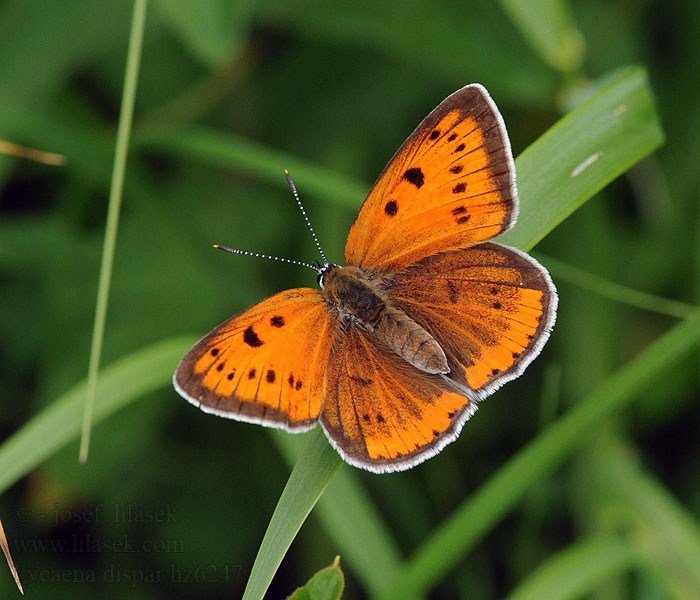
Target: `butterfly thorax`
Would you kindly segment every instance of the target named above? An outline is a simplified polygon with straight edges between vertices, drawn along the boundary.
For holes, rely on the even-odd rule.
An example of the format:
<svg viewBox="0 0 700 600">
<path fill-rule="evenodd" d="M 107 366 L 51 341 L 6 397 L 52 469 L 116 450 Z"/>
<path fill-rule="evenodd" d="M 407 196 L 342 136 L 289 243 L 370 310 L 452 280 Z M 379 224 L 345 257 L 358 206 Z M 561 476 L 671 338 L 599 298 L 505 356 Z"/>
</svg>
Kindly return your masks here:
<svg viewBox="0 0 700 600">
<path fill-rule="evenodd" d="M 320 280 L 323 289 L 322 293 L 332 312 L 338 315 L 345 326 L 356 327 L 373 336 L 379 341 L 391 349 L 413 366 L 427 373 L 448 373 L 449 369 L 445 355 L 441 347 L 429 333 L 404 312 L 391 304 L 384 278 L 374 276 L 356 267 L 340 267 L 336 265 L 329 265 L 323 271 Z"/>
</svg>

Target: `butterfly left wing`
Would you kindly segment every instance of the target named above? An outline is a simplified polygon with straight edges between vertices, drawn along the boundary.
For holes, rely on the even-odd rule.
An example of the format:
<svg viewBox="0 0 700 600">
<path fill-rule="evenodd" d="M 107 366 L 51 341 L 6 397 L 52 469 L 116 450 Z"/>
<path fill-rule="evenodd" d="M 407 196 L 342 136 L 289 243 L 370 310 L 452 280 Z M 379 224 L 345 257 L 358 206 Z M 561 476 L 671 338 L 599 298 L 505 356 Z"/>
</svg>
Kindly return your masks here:
<svg viewBox="0 0 700 600">
<path fill-rule="evenodd" d="M 182 360 L 174 375 L 174 387 L 181 395 L 204 411 L 239 420 L 285 429 L 291 432 L 305 431 L 316 425 L 325 393 L 327 360 L 336 325 L 318 289 L 298 288 L 279 293 L 252 306 L 217 327 L 195 345 Z"/>
<path fill-rule="evenodd" d="M 433 336 L 445 353 L 451 372 L 446 376 L 474 398 L 483 398 L 504 383 L 517 377 L 540 352 L 554 324 L 557 301 L 556 290 L 546 269 L 525 253 L 504 245 L 487 242 L 472 247 L 429 256 L 408 268 L 387 277 L 387 290 L 391 303 L 400 308 Z"/>
<path fill-rule="evenodd" d="M 339 329 L 329 358 L 327 396 L 320 419 L 327 437 L 346 462 L 374 472 L 384 472 L 405 470 L 436 454 L 447 444 L 456 438 L 462 426 L 477 406 L 463 395 L 456 392 L 440 375 L 429 375 L 413 367 L 371 335 L 349 324 Z"/>
<path fill-rule="evenodd" d="M 402 145 L 380 175 L 360 209 L 350 230 L 345 249 L 346 264 L 374 271 L 393 272 L 435 253 L 455 248 L 466 247 L 491 238 L 511 227 L 517 218 L 517 192 L 515 184 L 515 170 L 510 145 L 501 115 L 487 92 L 481 85 L 471 84 L 453 93 L 432 111 Z"/>
</svg>

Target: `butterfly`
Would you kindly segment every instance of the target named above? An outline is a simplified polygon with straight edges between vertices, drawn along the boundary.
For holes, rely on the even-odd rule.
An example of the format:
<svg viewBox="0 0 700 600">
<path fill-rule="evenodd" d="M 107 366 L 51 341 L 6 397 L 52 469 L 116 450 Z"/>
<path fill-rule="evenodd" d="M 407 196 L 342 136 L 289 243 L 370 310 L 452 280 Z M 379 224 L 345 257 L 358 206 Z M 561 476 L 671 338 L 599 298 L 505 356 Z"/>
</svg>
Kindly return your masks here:
<svg viewBox="0 0 700 600">
<path fill-rule="evenodd" d="M 422 121 L 382 171 L 354 219 L 345 246 L 345 267 L 326 262 L 317 268 L 319 289 L 299 288 L 280 292 L 244 310 L 212 330 L 185 355 L 174 374 L 174 387 L 183 397 L 206 412 L 294 432 L 305 432 L 320 423 L 329 441 L 347 463 L 375 472 L 404 471 L 432 456 L 456 438 L 480 400 L 519 375 L 543 348 L 555 321 L 557 294 L 547 270 L 524 252 L 488 240 L 514 226 L 518 211 L 515 167 L 503 118 L 484 87 L 473 83 L 451 94 Z"/>
</svg>

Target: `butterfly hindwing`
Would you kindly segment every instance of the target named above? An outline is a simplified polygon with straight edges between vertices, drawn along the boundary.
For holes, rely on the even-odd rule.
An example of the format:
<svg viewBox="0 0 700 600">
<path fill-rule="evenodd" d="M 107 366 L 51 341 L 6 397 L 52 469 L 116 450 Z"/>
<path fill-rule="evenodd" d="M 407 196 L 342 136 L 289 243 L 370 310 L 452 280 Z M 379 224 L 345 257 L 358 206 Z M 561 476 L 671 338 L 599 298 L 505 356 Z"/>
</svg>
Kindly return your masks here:
<svg viewBox="0 0 700 600">
<path fill-rule="evenodd" d="M 507 246 L 487 242 L 468 248 L 433 255 L 392 276 L 387 290 L 392 301 L 435 337 L 447 356 L 450 373 L 448 377 L 468 390 L 473 397 L 480 398 L 486 396 L 502 384 L 518 376 L 539 352 L 545 342 L 554 323 L 557 300 L 556 291 L 546 270 L 528 255 Z"/>
<path fill-rule="evenodd" d="M 354 326 L 340 327 L 329 359 L 327 395 L 321 415 L 321 422 L 328 438 L 347 462 L 375 472 L 381 472 L 405 470 L 433 455 L 457 436 L 461 427 L 476 407 L 469 399 L 457 392 L 439 375 L 429 375 L 414 368 L 372 336 Z"/>
<path fill-rule="evenodd" d="M 476 83 L 454 92 L 425 118 L 397 152 L 382 172 L 356 216 L 348 237 L 345 250 L 346 264 L 376 271 L 395 271 L 430 255 L 454 248 L 466 247 L 491 238 L 511 227 L 517 217 L 517 193 L 515 185 L 515 171 L 509 142 L 501 116 L 485 89 Z"/>
<path fill-rule="evenodd" d="M 175 388 L 191 402 L 205 411 L 228 417 L 293 431 L 302 431 L 312 428 L 317 422 L 325 392 L 326 365 L 335 325 L 319 290 L 300 288 L 279 293 L 252 306 L 217 327 L 193 347 L 178 366 L 174 379 Z"/>
</svg>

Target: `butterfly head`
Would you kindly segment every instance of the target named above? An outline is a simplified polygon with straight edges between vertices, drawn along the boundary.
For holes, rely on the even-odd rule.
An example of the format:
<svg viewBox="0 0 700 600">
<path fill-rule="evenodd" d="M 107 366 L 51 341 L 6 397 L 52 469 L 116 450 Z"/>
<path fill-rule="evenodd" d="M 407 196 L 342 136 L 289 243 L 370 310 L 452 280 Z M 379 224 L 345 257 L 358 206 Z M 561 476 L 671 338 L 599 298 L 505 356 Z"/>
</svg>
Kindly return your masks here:
<svg viewBox="0 0 700 600">
<path fill-rule="evenodd" d="M 324 280 L 327 275 L 331 272 L 337 269 L 342 268 L 338 265 L 329 263 L 317 266 L 317 281 L 318 285 L 322 288 L 324 287 Z"/>
</svg>

